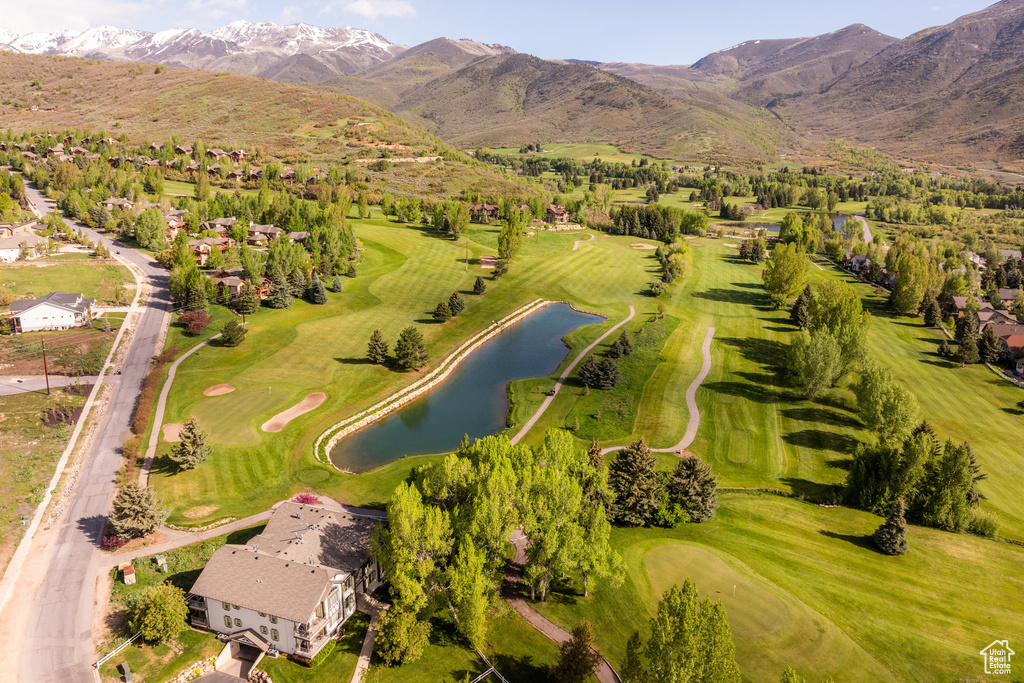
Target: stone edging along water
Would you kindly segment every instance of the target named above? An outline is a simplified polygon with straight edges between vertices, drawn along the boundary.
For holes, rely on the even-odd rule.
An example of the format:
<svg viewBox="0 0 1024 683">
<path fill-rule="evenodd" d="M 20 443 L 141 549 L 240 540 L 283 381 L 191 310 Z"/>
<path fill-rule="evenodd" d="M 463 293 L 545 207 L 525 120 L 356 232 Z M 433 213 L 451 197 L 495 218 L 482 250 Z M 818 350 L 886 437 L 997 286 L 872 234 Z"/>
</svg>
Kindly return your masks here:
<svg viewBox="0 0 1024 683">
<path fill-rule="evenodd" d="M 347 472 L 330 461 L 329 453 L 342 439 L 389 414 L 438 385 L 464 360 L 474 351 L 497 334 L 544 307 L 558 302 L 537 299 L 511 313 L 471 338 L 443 360 L 438 367 L 419 380 L 393 394 L 374 405 L 334 425 L 323 432 L 314 445 L 314 455 L 321 463 L 325 459 L 340 472 Z"/>
</svg>

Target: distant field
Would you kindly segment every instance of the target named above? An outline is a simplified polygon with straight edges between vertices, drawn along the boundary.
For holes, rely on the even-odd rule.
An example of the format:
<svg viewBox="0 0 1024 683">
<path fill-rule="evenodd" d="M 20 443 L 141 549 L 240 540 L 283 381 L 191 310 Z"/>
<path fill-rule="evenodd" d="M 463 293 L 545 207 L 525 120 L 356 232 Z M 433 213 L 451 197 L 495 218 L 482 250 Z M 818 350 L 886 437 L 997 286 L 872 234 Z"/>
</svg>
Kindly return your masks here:
<svg viewBox="0 0 1024 683">
<path fill-rule="evenodd" d="M 602 143 L 548 143 L 543 145 L 543 151 L 539 153 L 532 152 L 523 155 L 524 157 L 537 156 L 544 158 L 569 158 L 584 161 L 592 161 L 596 158 L 606 161 L 627 163 L 638 162 L 642 159 L 646 159 L 650 162 L 658 162 L 662 160 L 652 156 L 641 154 L 622 152 L 614 145 Z M 494 152 L 505 154 L 519 154 L 521 148 L 495 148 Z M 466 150 L 470 153 L 475 150 Z M 702 169 L 704 164 L 699 164 Z M 694 161 L 692 165 L 698 165 Z"/>
<path fill-rule="evenodd" d="M 18 297 L 39 297 L 54 291 L 81 292 L 86 298 L 96 298 L 100 304 L 113 303 L 115 289 L 129 286 L 125 291 L 129 304 L 134 293 L 134 279 L 126 268 L 113 261 L 82 261 L 78 259 L 60 259 L 55 262 L 48 259 L 40 262 L 32 261 L 0 265 L 0 286 L 8 288 Z"/>
</svg>

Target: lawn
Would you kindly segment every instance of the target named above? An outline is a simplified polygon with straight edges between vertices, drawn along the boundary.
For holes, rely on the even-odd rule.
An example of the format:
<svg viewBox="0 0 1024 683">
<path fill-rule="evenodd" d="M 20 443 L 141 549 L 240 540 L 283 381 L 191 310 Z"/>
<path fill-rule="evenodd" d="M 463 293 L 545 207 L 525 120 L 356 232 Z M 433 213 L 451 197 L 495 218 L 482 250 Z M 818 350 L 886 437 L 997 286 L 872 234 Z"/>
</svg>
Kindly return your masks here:
<svg viewBox="0 0 1024 683">
<path fill-rule="evenodd" d="M 120 579 L 119 572 L 112 570 L 114 577 L 111 599 L 114 614 L 112 627 L 100 649 L 107 651 L 131 635 L 124 623 L 124 615 L 119 606 L 126 597 L 165 582 L 177 586 L 187 593 L 216 549 L 228 543 L 243 544 L 262 531 L 265 525 L 260 525 L 170 551 L 165 554 L 168 566 L 168 573 L 159 572 L 152 557 L 139 558 L 133 561 L 136 572 L 136 584 L 126 586 Z M 157 682 L 166 680 L 196 662 L 216 655 L 224 647 L 212 634 L 185 628 L 175 642 L 153 645 L 144 645 L 137 642 L 109 660 L 99 669 L 102 680 L 113 681 L 121 680 L 116 664 L 127 660 L 136 680 Z"/>
<path fill-rule="evenodd" d="M 112 261 L 73 261 L 18 262 L 0 265 L 0 287 L 7 287 L 19 298 L 30 298 L 42 296 L 54 291 L 80 292 L 87 298 L 96 298 L 100 304 L 115 303 L 115 292 L 118 287 L 134 286 L 134 279 L 126 268 Z M 133 295 L 133 287 L 128 287 L 124 301 L 130 303 Z"/>
<path fill-rule="evenodd" d="M 558 649 L 555 644 L 530 626 L 504 602 L 499 602 L 492 611 L 483 652 L 490 662 L 510 683 L 553 683 L 547 669 L 557 661 Z M 430 642 L 421 658 L 414 662 L 403 666 L 387 667 L 375 657 L 372 664 L 379 677 L 379 683 L 457 683 L 473 678 L 487 669 L 486 665 L 458 634 L 448 613 L 442 612 L 431 619 L 432 627 Z"/>
<path fill-rule="evenodd" d="M 705 596 L 724 602 L 737 648 L 737 660 L 746 680 L 775 682 L 787 665 L 814 682 L 831 675 L 839 683 L 846 681 L 942 681 L 983 678 L 978 651 L 995 639 L 1024 640 L 1019 604 L 1006 596 L 1020 594 L 1024 584 L 1019 572 L 1020 550 L 1008 544 L 914 527 L 909 531 L 910 553 L 897 559 L 878 553 L 868 536 L 882 521 L 874 515 L 844 508 L 826 508 L 777 496 L 735 493 L 723 496 L 718 516 L 710 522 L 673 529 L 613 529 L 613 544 L 624 559 L 627 578 L 620 587 L 599 586 L 588 600 L 573 594 L 557 594 L 537 608 L 563 626 L 585 618 L 594 624 L 600 650 L 619 667 L 623 662 L 626 641 L 634 629 L 645 630 L 662 590 L 689 577 Z"/>
<path fill-rule="evenodd" d="M 354 671 L 370 620 L 367 614 L 357 612 L 344 623 L 344 633 L 339 639 L 337 648 L 313 669 L 282 656 L 275 659 L 265 657 L 257 667 L 268 674 L 275 683 L 332 683 L 349 681 Z"/>
</svg>

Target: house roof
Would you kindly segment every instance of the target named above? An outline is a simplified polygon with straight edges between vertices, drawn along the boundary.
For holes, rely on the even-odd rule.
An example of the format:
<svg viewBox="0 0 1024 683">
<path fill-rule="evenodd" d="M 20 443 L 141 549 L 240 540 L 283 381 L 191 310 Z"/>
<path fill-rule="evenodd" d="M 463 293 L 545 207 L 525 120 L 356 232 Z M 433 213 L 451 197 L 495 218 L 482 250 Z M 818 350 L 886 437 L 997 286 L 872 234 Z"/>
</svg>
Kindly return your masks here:
<svg viewBox="0 0 1024 683">
<path fill-rule="evenodd" d="M 224 545 L 214 553 L 191 590 L 193 594 L 276 616 L 294 622 L 305 623 L 309 621 L 335 573 L 326 567 L 311 565 L 298 561 L 281 559 L 263 552 L 251 550 L 248 546 Z"/>
<path fill-rule="evenodd" d="M 1017 289 L 1005 288 L 999 288 L 998 291 L 998 295 L 1000 299 L 1004 301 L 1009 300 L 1013 300 L 1016 295 L 1018 291 Z"/>
<path fill-rule="evenodd" d="M 95 303 L 95 299 L 84 299 L 82 293 L 67 293 L 57 291 L 36 299 L 11 302 L 10 309 L 11 314 L 24 313 L 38 306 L 49 305 L 79 313 L 85 313 Z"/>
<path fill-rule="evenodd" d="M 285 502 L 275 510 L 263 532 L 250 542 L 257 545 L 260 553 L 270 554 L 278 558 L 302 562 L 313 561 L 320 565 L 347 572 L 355 572 L 365 564 L 369 556 L 370 536 L 379 519 L 354 515 L 321 507 Z"/>
</svg>

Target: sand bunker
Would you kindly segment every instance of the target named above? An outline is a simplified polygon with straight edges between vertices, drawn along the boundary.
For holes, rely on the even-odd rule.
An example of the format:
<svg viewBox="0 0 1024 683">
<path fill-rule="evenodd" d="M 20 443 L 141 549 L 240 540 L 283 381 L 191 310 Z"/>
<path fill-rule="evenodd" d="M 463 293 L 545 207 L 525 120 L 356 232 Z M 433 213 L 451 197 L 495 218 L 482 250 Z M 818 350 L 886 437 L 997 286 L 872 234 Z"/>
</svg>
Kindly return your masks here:
<svg viewBox="0 0 1024 683">
<path fill-rule="evenodd" d="M 180 442 L 181 440 L 179 435 L 184 426 L 182 423 L 169 423 L 162 426 L 163 441 L 168 442 Z"/>
<path fill-rule="evenodd" d="M 479 260 L 481 269 L 495 269 L 497 261 L 496 257 L 492 256 L 482 256 Z"/>
<path fill-rule="evenodd" d="M 262 431 L 272 433 L 280 432 L 291 421 L 298 417 L 319 407 L 326 399 L 327 395 L 322 392 L 317 392 L 309 395 L 296 405 L 276 415 L 262 425 Z"/>
<path fill-rule="evenodd" d="M 632 248 L 640 250 L 656 250 L 657 246 L 651 244 L 643 243 L 634 243 L 630 245 Z"/>
<path fill-rule="evenodd" d="M 733 248 L 739 248 L 739 245 L 731 243 L 724 243 L 724 245 L 722 246 Z"/>
<path fill-rule="evenodd" d="M 206 389 L 203 393 L 206 396 L 217 396 L 230 393 L 236 390 L 236 387 L 229 384 L 217 384 Z"/>
</svg>

